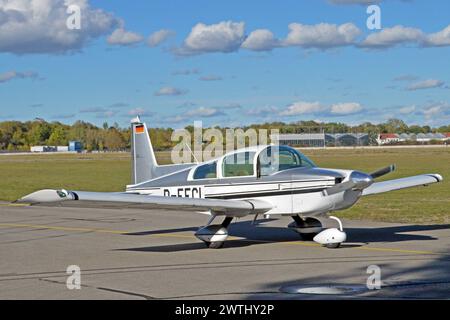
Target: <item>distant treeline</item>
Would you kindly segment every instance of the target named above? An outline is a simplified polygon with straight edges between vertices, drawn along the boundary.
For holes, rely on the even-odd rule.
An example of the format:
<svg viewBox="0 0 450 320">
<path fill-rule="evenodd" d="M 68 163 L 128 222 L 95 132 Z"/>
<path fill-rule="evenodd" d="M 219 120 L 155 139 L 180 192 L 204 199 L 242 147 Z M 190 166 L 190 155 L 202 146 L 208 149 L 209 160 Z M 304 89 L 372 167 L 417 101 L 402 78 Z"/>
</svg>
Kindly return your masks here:
<svg viewBox="0 0 450 320">
<path fill-rule="evenodd" d="M 130 149 L 130 128 L 120 128 L 118 124 L 110 125 L 105 122 L 101 128 L 87 122 L 77 120 L 72 126 L 58 122 L 47 122 L 40 119 L 32 121 L 23 122 L 17 121 L 8 121 L 0 122 L 0 150 L 19 151 L 28 151 L 30 146 L 41 145 L 67 145 L 70 140 L 82 141 L 84 149 L 88 150 L 113 151 Z M 301 121 L 289 123 L 277 122 L 250 125 L 241 128 L 245 130 L 250 128 L 259 129 L 277 129 L 282 133 L 299 133 L 306 132 L 310 133 L 324 131 L 328 133 L 344 133 L 348 132 L 359 133 L 369 133 L 370 140 L 375 139 L 378 133 L 411 133 L 450 132 L 450 125 L 434 128 L 427 125 L 423 126 L 413 125 L 409 126 L 401 120 L 391 119 L 384 123 L 374 124 L 368 122 L 355 126 L 350 126 L 343 123 L 320 123 L 313 121 Z M 168 149 L 174 146 L 177 142 L 170 141 L 174 128 L 151 128 L 149 130 L 154 148 L 158 150 Z M 187 130 L 193 133 L 193 127 L 188 125 Z M 227 128 L 215 127 L 224 132 Z"/>
</svg>

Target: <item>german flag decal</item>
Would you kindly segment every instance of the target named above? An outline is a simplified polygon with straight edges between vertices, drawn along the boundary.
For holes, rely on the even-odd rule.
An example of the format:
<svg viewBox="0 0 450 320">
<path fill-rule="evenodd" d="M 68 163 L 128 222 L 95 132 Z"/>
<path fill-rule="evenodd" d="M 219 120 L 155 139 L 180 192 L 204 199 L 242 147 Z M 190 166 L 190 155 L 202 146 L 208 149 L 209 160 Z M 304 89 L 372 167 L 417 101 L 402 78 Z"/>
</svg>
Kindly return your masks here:
<svg viewBox="0 0 450 320">
<path fill-rule="evenodd" d="M 138 134 L 144 133 L 144 125 L 137 125 L 135 128 L 135 132 Z"/>
</svg>

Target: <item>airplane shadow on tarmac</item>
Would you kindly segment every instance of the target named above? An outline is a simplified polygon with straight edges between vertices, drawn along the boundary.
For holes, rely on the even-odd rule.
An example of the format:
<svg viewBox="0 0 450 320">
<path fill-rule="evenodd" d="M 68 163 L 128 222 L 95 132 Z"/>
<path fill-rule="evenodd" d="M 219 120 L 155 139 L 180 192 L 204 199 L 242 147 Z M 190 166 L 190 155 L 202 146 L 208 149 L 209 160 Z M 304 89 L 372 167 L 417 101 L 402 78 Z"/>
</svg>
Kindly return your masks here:
<svg viewBox="0 0 450 320">
<path fill-rule="evenodd" d="M 359 228 L 351 227 L 345 228 L 347 235 L 347 242 L 342 245 L 342 248 L 358 247 L 368 243 L 387 242 L 418 241 L 427 241 L 438 240 L 438 238 L 429 235 L 417 233 L 435 230 L 450 229 L 450 224 L 441 224 L 437 225 L 408 225 L 374 228 Z M 269 226 L 264 224 L 276 219 L 268 219 L 264 220 L 259 220 L 256 225 L 252 225 L 252 221 L 240 221 L 232 223 L 229 228 L 229 233 L 230 237 L 238 237 L 244 239 L 227 239 L 223 249 L 236 248 L 268 243 L 283 242 L 301 241 L 301 237 L 294 231 L 286 227 L 279 227 Z M 200 240 L 193 243 L 184 243 L 136 248 L 121 249 L 121 250 L 151 252 L 172 252 L 205 249 L 205 246 Z M 197 226 L 193 227 L 188 227 L 136 232 L 124 234 L 127 235 L 136 236 L 172 234 L 180 232 L 196 231 L 200 228 Z"/>
</svg>

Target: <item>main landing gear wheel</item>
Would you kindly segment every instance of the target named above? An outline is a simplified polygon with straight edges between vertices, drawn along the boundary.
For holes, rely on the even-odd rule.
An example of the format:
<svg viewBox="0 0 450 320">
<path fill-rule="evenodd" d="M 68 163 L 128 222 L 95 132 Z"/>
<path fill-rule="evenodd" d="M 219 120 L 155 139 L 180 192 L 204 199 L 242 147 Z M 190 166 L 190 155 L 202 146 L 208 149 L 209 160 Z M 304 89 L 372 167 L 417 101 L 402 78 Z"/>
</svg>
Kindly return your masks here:
<svg viewBox="0 0 450 320">
<path fill-rule="evenodd" d="M 330 244 L 325 244 L 324 246 L 327 248 L 333 249 L 335 248 L 339 248 L 341 244 L 342 243 L 332 243 Z"/>
<path fill-rule="evenodd" d="M 204 241 L 205 245 L 209 248 L 214 249 L 218 249 L 223 248 L 224 244 L 224 241 L 218 241 L 212 242 Z"/>
<path fill-rule="evenodd" d="M 222 223 L 223 224 L 214 224 L 216 225 L 209 224 L 216 218 L 213 216 L 205 227 L 200 228 L 195 234 L 196 237 L 204 242 L 207 247 L 213 249 L 218 249 L 223 247 L 224 243 L 228 236 L 228 231 L 227 229 L 233 218 L 234 217 L 226 217 Z"/>
</svg>

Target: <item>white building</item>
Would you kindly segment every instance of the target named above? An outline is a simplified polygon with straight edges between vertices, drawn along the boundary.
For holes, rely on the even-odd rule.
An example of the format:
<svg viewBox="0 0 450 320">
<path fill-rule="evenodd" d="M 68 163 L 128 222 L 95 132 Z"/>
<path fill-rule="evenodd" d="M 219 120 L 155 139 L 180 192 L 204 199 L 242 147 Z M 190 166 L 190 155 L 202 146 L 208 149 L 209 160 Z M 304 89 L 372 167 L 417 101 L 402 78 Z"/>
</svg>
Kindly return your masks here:
<svg viewBox="0 0 450 320">
<path fill-rule="evenodd" d="M 30 149 L 31 152 L 68 152 L 69 150 L 68 146 L 31 146 Z"/>
</svg>

